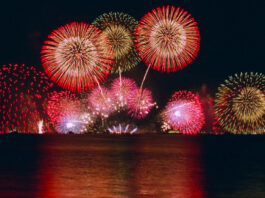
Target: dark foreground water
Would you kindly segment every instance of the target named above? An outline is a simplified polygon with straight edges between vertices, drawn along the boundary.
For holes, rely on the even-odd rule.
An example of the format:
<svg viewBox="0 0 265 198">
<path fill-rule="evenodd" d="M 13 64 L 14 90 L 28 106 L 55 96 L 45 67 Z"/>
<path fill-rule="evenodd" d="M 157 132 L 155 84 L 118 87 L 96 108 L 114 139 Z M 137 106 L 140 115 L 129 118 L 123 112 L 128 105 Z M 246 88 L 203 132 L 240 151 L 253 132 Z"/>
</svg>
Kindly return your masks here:
<svg viewBox="0 0 265 198">
<path fill-rule="evenodd" d="M 87 197 L 91 198 L 96 197 L 106 198 L 111 197 L 119 198 L 128 197 L 136 198 L 140 197 L 189 198 L 265 198 L 265 136 L 181 136 L 175 135 L 115 136 L 8 136 L 1 135 L 0 140 L 0 197 L 34 197 L 38 198 L 61 197 Z"/>
</svg>

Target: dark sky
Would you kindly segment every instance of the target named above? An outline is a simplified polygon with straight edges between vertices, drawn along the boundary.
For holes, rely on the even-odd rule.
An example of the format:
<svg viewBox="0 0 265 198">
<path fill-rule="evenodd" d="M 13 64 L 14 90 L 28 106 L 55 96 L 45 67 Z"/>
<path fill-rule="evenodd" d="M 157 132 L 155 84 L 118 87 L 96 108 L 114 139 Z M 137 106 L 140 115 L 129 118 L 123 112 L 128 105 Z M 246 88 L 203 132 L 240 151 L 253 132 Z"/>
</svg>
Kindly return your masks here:
<svg viewBox="0 0 265 198">
<path fill-rule="evenodd" d="M 224 81 L 228 76 L 238 72 L 244 71 L 264 72 L 265 44 L 265 1 L 247 1 L 243 0 L 239 1 L 207 0 L 178 0 L 173 1 L 161 0 L 126 0 L 120 1 L 116 0 L 72 1 L 53 1 L 7 1 L 0 6 L 1 28 L 0 65 L 11 63 L 24 63 L 28 65 L 33 65 L 41 69 L 40 54 L 41 47 L 48 34 L 56 28 L 72 21 L 80 21 L 91 23 L 96 17 L 105 12 L 114 11 L 121 11 L 129 14 L 138 20 L 146 13 L 157 6 L 168 5 L 180 6 L 192 14 L 198 24 L 201 36 L 201 47 L 197 59 L 183 70 L 168 74 L 155 71 L 151 71 L 147 79 L 145 86 L 151 89 L 156 97 L 167 99 L 175 90 L 184 89 L 198 90 L 204 82 L 207 84 L 213 95 L 216 90 L 218 85 Z M 136 69 L 124 74 L 135 78 L 139 84 L 146 68 L 141 62 Z"/>
</svg>

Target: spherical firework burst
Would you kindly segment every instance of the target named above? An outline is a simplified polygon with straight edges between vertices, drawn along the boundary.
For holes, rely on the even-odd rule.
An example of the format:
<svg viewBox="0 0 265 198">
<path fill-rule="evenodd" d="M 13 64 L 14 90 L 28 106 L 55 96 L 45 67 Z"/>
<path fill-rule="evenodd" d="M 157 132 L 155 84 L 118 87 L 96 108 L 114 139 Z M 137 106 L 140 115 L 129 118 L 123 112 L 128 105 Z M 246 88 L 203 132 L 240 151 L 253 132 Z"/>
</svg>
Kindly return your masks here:
<svg viewBox="0 0 265 198">
<path fill-rule="evenodd" d="M 133 40 L 133 36 L 136 27 L 138 23 L 134 18 L 127 14 L 118 12 L 111 12 L 107 14 L 106 13 L 98 17 L 92 24 L 98 27 L 107 36 L 111 43 L 113 49 L 115 62 L 114 61 L 112 72 L 119 72 L 119 66 L 121 70 L 124 71 L 128 70 L 137 65 L 141 61 L 135 49 Z"/>
<path fill-rule="evenodd" d="M 147 115 L 150 111 L 152 107 L 156 105 L 155 101 L 154 103 L 153 101 L 151 91 L 150 91 L 146 89 L 135 89 L 131 94 L 129 98 L 128 99 L 128 107 L 129 111 L 128 112 L 131 116 L 132 117 L 139 119 L 146 117 Z"/>
<path fill-rule="evenodd" d="M 137 86 L 134 80 L 127 78 L 121 77 L 119 78 L 114 79 L 111 85 L 111 90 L 114 97 L 114 101 L 116 104 L 116 108 L 118 109 L 122 109 L 128 106 L 128 99 L 131 95 L 132 91 L 133 91 L 137 89 Z"/>
<path fill-rule="evenodd" d="M 146 64 L 157 70 L 169 72 L 175 71 L 184 68 L 188 64 L 193 61 L 197 55 L 199 49 L 200 39 L 197 23 L 194 20 L 187 12 L 180 8 L 176 8 L 173 6 L 164 6 L 161 8 L 157 8 L 148 13 L 141 19 L 137 28 L 136 27 L 135 39 L 136 47 L 140 56 Z"/>
<path fill-rule="evenodd" d="M 204 123 L 204 116 L 202 112 L 202 109 L 200 101 L 198 96 L 189 91 L 178 91 L 174 93 L 169 102 L 166 106 L 164 112 L 163 110 L 162 115 L 164 122 L 168 123 L 172 128 L 179 131 L 184 134 L 195 134 L 199 132 L 202 127 Z"/>
<path fill-rule="evenodd" d="M 45 114 L 41 104 L 46 96 L 47 92 L 53 87 L 53 83 L 49 81 L 48 77 L 42 72 L 37 71 L 35 67 L 31 66 L 21 65 L 10 65 L 3 65 L 0 69 L 0 107 L 0 132 L 5 133 L 11 131 L 27 132 L 34 133 L 38 133 L 38 122 L 43 120 L 43 130 L 47 130 L 46 125 L 46 119 Z"/>
<path fill-rule="evenodd" d="M 102 118 L 107 118 L 115 109 L 115 105 L 113 102 L 113 96 L 111 92 L 111 91 L 104 87 L 95 87 L 97 88 L 93 89 L 88 97 L 88 100 L 90 104 L 93 114 L 98 115 Z"/>
<path fill-rule="evenodd" d="M 71 122 L 77 122 L 79 118 L 77 117 L 79 116 L 81 111 L 82 111 L 80 102 L 75 94 L 70 92 L 71 91 L 63 91 L 59 92 L 55 91 L 49 94 L 47 104 L 47 112 L 52 124 L 59 133 L 64 133 L 69 131 L 67 125 L 68 121 Z M 80 128 L 76 127 L 74 128 L 73 126 L 72 131 L 77 133 Z"/>
<path fill-rule="evenodd" d="M 45 42 L 41 53 L 42 55 L 42 62 L 46 72 L 59 86 L 76 91 L 81 91 L 89 89 L 96 85 L 97 81 L 103 81 L 110 71 L 112 63 L 113 55 L 111 46 L 106 36 L 97 28 L 84 23 L 78 23 L 74 22 L 61 27 L 53 31 L 49 36 L 49 40 Z"/>
<path fill-rule="evenodd" d="M 265 133 L 265 76 L 260 73 L 254 73 L 245 73 L 235 74 L 235 77 L 230 76 L 228 80 L 224 81 L 226 82 L 220 86 L 216 95 L 215 104 L 215 114 L 220 124 L 223 128 L 229 132 L 236 133 L 252 133 L 250 134 L 259 133 Z"/>
</svg>

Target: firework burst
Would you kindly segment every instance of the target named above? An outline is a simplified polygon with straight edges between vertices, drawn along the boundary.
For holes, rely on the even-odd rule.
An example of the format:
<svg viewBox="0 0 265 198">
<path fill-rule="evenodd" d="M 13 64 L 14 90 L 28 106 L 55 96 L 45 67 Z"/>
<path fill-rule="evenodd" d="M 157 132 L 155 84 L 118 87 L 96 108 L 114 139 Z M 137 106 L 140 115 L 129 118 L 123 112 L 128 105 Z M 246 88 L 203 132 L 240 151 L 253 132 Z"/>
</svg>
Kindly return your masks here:
<svg viewBox="0 0 265 198">
<path fill-rule="evenodd" d="M 10 131 L 14 131 L 34 133 L 38 133 L 38 121 L 44 120 L 43 127 L 46 131 L 46 119 L 42 105 L 43 100 L 52 87 L 53 83 L 49 81 L 48 77 L 42 72 L 37 71 L 35 67 L 31 66 L 21 65 L 16 64 L 14 65 L 8 64 L 10 65 L 3 65 L 0 69 L 0 97 L 1 101 L 0 106 L 1 106 L 0 111 L 0 132 L 5 133 Z"/>
<path fill-rule="evenodd" d="M 112 72 L 119 72 L 118 68 L 120 67 L 122 71 L 128 70 L 137 65 L 141 61 L 135 49 L 133 40 L 133 36 L 136 27 L 138 23 L 134 18 L 127 14 L 118 12 L 111 12 L 107 14 L 106 13 L 98 17 L 92 24 L 98 27 L 109 39 L 113 49 L 115 62 L 114 61 Z"/>
<path fill-rule="evenodd" d="M 82 111 L 80 102 L 75 94 L 70 92 L 71 91 L 63 91 L 59 92 L 55 91 L 49 94 L 47 101 L 47 109 L 47 113 L 51 121 L 57 132 L 61 133 L 65 133 L 67 128 L 67 120 L 71 121 L 71 120 L 76 122 L 79 114 Z M 75 128 L 71 131 L 76 132 L 77 128 Z"/>
<path fill-rule="evenodd" d="M 76 134 L 80 134 L 85 132 L 89 123 L 87 122 L 83 119 L 82 118 L 80 114 L 74 114 L 73 112 L 69 112 L 65 111 L 67 112 L 62 113 L 58 120 L 57 125 L 56 123 L 56 128 L 59 133 L 64 134 L 71 132 Z"/>
<path fill-rule="evenodd" d="M 99 87 L 99 86 L 94 89 L 93 89 L 88 97 L 88 100 L 91 107 L 91 109 L 94 115 L 98 115 L 102 118 L 107 118 L 115 109 L 115 104 L 113 104 L 113 96 L 111 92 L 111 91 L 104 87 Z"/>
<path fill-rule="evenodd" d="M 134 80 L 127 78 L 122 77 L 114 79 L 111 85 L 111 90 L 114 97 L 114 100 L 116 104 L 116 106 L 118 110 L 123 109 L 128 106 L 128 99 L 131 95 L 133 91 L 137 89 L 137 86 Z"/>
<path fill-rule="evenodd" d="M 204 116 L 202 112 L 202 109 L 200 101 L 198 96 L 189 91 L 178 91 L 174 93 L 169 102 L 166 106 L 164 112 L 163 110 L 162 115 L 164 122 L 174 129 L 179 131 L 184 134 L 195 134 L 199 132 L 202 127 L 204 123 Z"/>
<path fill-rule="evenodd" d="M 152 108 L 152 107 L 156 105 L 155 101 L 154 103 L 153 101 L 151 91 L 150 91 L 146 89 L 137 89 L 133 91 L 128 99 L 128 106 L 129 112 L 128 112 L 131 116 L 132 117 L 139 119 L 146 117 Z"/>
<path fill-rule="evenodd" d="M 265 121 L 265 77 L 263 74 L 255 73 L 245 73 L 235 74 L 235 77 L 230 76 L 228 80 L 224 81 L 226 82 L 220 86 L 216 95 L 215 104 L 215 114 L 219 123 L 223 128 L 229 132 L 236 133 L 264 133 Z"/>
<path fill-rule="evenodd" d="M 148 13 L 141 19 L 137 28 L 136 27 L 135 39 L 136 47 L 140 56 L 145 63 L 155 69 L 161 71 L 165 72 L 170 72 L 178 70 L 183 68 L 194 60 L 197 55 L 199 49 L 200 39 L 197 23 L 194 20 L 187 12 L 180 8 L 176 8 L 173 6 L 164 6 L 161 8 L 157 8 Z"/>
<path fill-rule="evenodd" d="M 111 70 L 113 55 L 111 46 L 106 36 L 97 28 L 84 23 L 78 23 L 74 22 L 63 26 L 53 31 L 49 36 L 49 40 L 45 42 L 41 53 L 42 55 L 42 63 L 47 74 L 60 86 L 64 88 L 70 89 L 73 91 L 83 91 L 92 88 L 97 84 L 95 78 L 102 82 Z"/>
</svg>

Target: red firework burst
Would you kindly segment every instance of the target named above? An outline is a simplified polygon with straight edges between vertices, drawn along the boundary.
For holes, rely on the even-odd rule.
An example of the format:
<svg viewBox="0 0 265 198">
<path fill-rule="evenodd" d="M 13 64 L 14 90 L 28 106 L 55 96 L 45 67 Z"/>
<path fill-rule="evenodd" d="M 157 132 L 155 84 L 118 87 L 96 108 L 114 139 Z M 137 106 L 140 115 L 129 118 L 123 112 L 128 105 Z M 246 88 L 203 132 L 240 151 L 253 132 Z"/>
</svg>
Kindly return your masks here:
<svg viewBox="0 0 265 198">
<path fill-rule="evenodd" d="M 179 131 L 184 134 L 195 134 L 199 132 L 202 127 L 204 123 L 204 116 L 202 112 L 202 109 L 200 101 L 198 96 L 189 91 L 178 91 L 174 93 L 169 102 L 162 113 L 162 115 L 164 122 L 168 123 L 172 128 Z"/>
<path fill-rule="evenodd" d="M 159 7 L 146 14 L 140 21 L 135 34 L 135 39 L 136 47 L 140 56 L 146 65 L 150 66 L 154 69 L 165 72 L 170 72 L 178 70 L 183 68 L 194 60 L 198 53 L 200 42 L 200 38 L 198 29 L 197 24 L 193 18 L 187 12 L 180 8 L 176 8 L 173 6 L 164 6 L 161 8 Z"/>
<path fill-rule="evenodd" d="M 63 91 L 59 92 L 55 91 L 49 94 L 47 101 L 47 113 L 52 123 L 55 127 L 56 128 L 58 122 L 60 121 L 61 117 L 63 117 L 67 114 L 77 114 L 81 111 L 80 108 L 81 104 L 80 102 L 74 93 L 72 93 L 69 91 Z"/>
<path fill-rule="evenodd" d="M 46 119 L 44 111 L 42 107 L 43 100 L 46 96 L 47 93 L 53 85 L 53 83 L 49 81 L 48 77 L 42 72 L 37 71 L 35 67 L 31 66 L 21 65 L 16 64 L 14 65 L 8 64 L 10 65 L 3 65 L 0 69 L 0 98 L 1 104 L 0 113 L 0 132 L 5 133 L 11 131 L 15 131 L 31 133 L 38 133 L 38 122 L 44 121 L 44 128 L 46 123 Z"/>
<path fill-rule="evenodd" d="M 121 108 L 127 107 L 128 103 L 128 99 L 131 95 L 132 92 L 137 89 L 137 86 L 134 80 L 127 78 L 122 77 L 114 79 L 111 85 L 111 90 L 114 97 L 115 102 L 118 109 L 123 109 Z"/>
<path fill-rule="evenodd" d="M 113 96 L 111 92 L 111 91 L 104 87 L 95 87 L 97 88 L 93 89 L 88 97 L 88 100 L 92 108 L 92 110 L 94 115 L 98 115 L 102 118 L 105 118 L 109 116 L 115 109 L 115 105 L 113 102 Z"/>
<path fill-rule="evenodd" d="M 150 91 L 146 89 L 135 89 L 131 94 L 129 98 L 128 99 L 128 105 L 129 113 L 131 116 L 132 117 L 139 119 L 146 117 L 152 108 L 156 103 L 153 102 L 152 95 L 151 91 Z"/>
<path fill-rule="evenodd" d="M 106 36 L 96 27 L 83 23 L 78 23 L 74 22 L 63 26 L 53 31 L 49 36 L 49 40 L 45 42 L 41 53 L 42 55 L 42 62 L 46 72 L 58 85 L 64 88 L 70 89 L 73 91 L 82 91 L 87 90 L 93 87 L 97 84 L 97 81 L 103 81 L 109 73 L 111 69 L 113 54 L 111 46 Z"/>
</svg>

